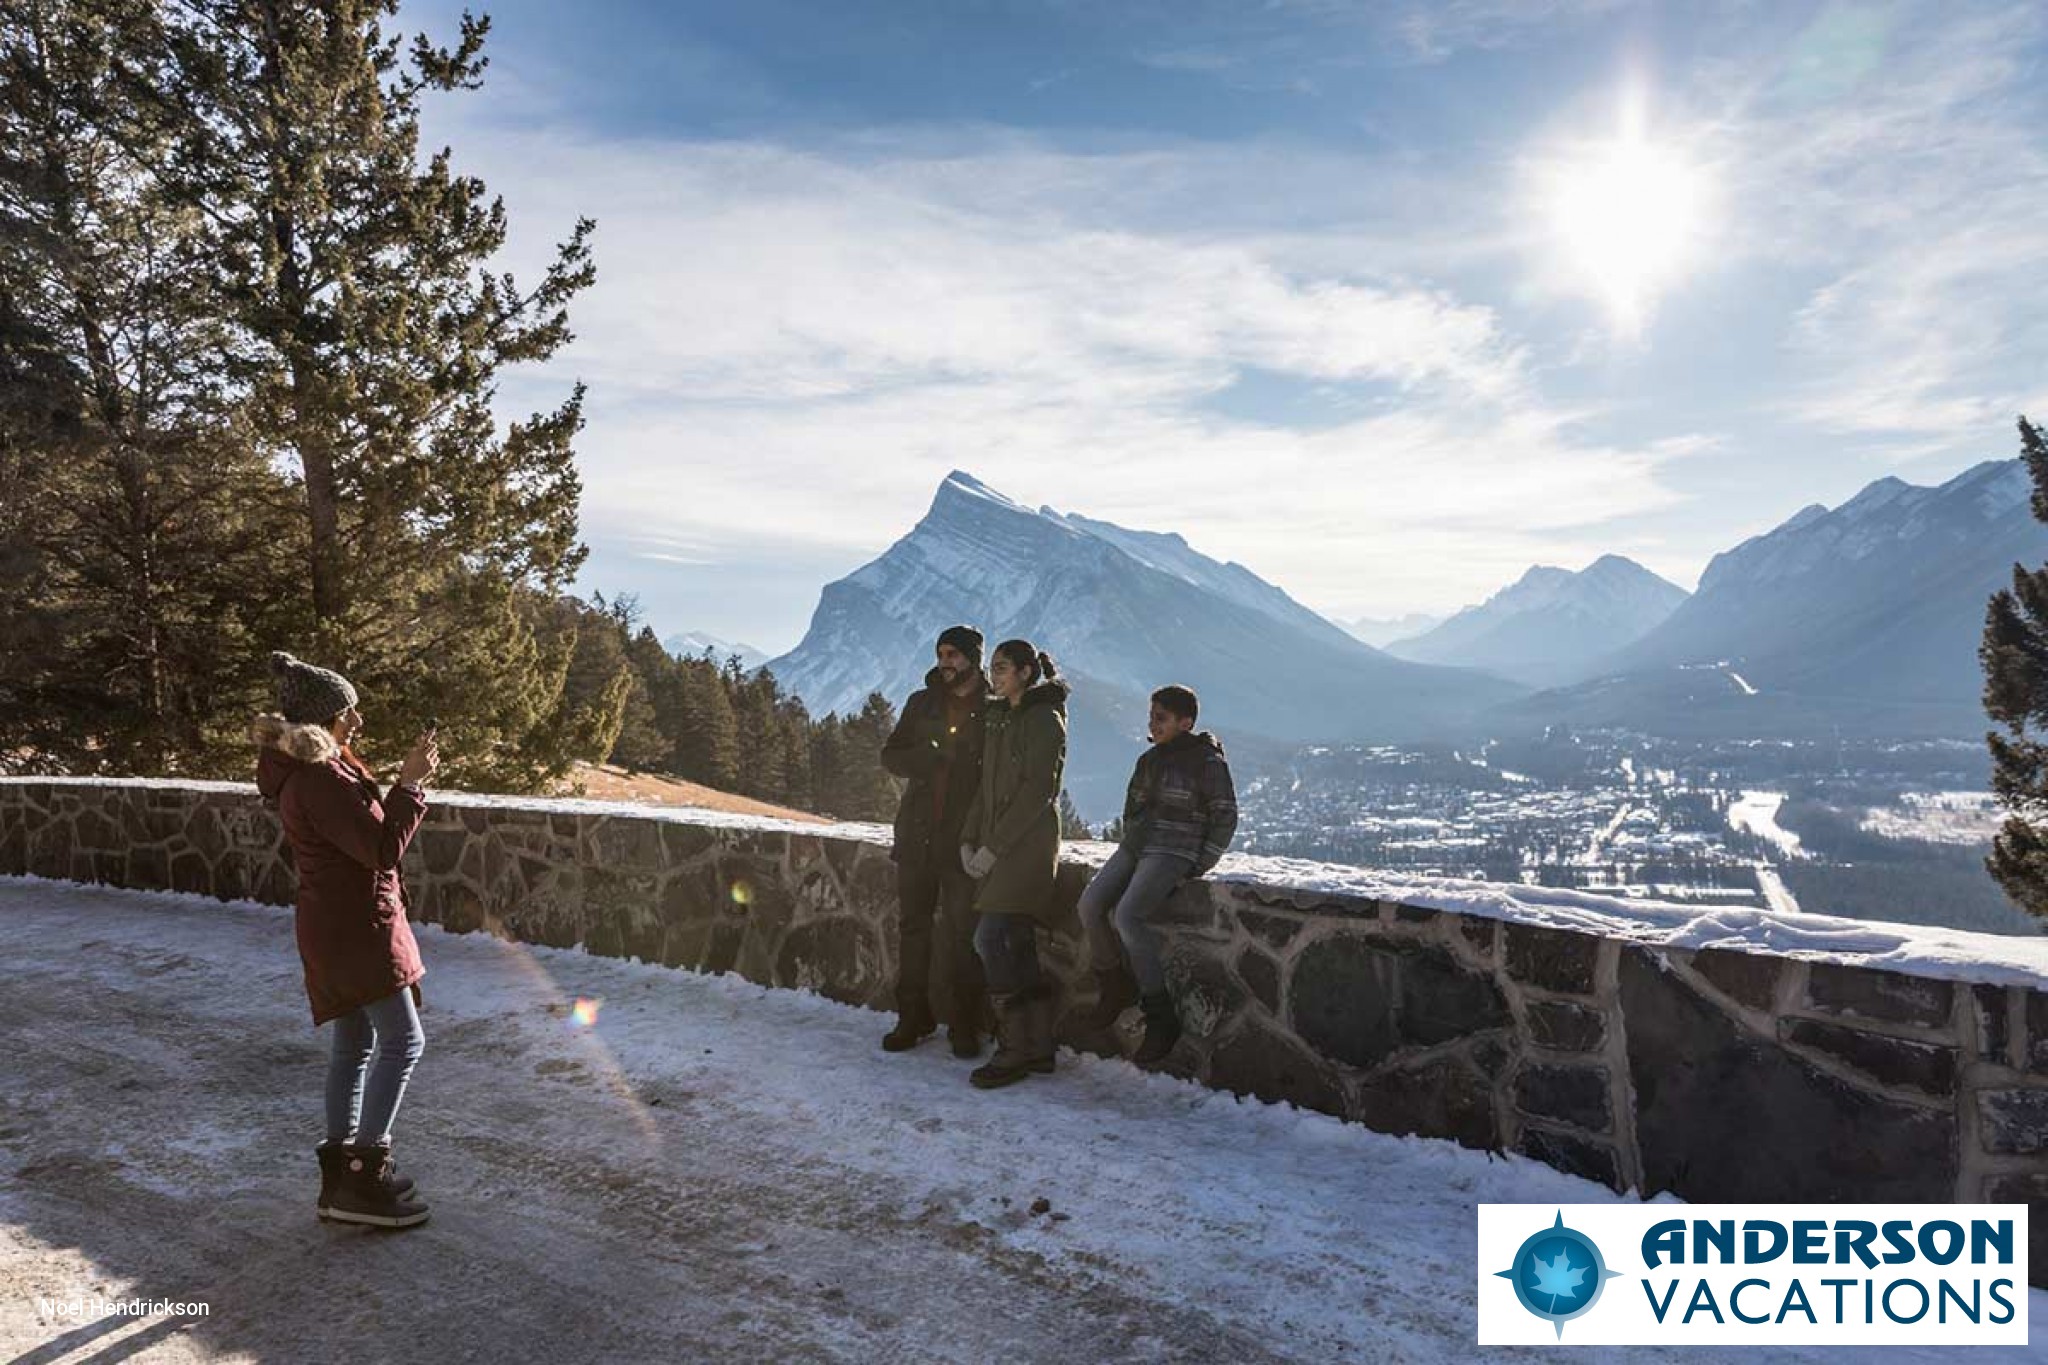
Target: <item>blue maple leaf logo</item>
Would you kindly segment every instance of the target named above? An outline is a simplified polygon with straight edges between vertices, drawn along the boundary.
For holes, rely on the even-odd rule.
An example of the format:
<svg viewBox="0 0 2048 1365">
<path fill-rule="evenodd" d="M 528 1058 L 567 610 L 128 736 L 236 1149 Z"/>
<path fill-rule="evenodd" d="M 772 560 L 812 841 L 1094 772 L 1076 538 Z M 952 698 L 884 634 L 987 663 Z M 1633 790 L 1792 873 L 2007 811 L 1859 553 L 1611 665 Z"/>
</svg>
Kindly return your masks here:
<svg viewBox="0 0 2048 1365">
<path fill-rule="evenodd" d="M 1533 1273 L 1531 1284 L 1534 1291 L 1550 1296 L 1552 1311 L 1556 1311 L 1559 1299 L 1576 1299 L 1589 1267 L 1572 1267 L 1569 1263 L 1569 1253 L 1561 1248 L 1552 1260 L 1547 1262 L 1539 1256 L 1532 1257 Z"/>
<path fill-rule="evenodd" d="M 1620 1272 L 1607 1270 L 1598 1246 L 1582 1232 L 1565 1227 L 1560 1209 L 1552 1226 L 1524 1239 L 1509 1267 L 1493 1274 L 1510 1282 L 1523 1310 L 1552 1322 L 1559 1340 L 1566 1320 L 1579 1317 L 1594 1308 L 1606 1281 L 1620 1277 Z M 1546 1260 L 1543 1251 L 1552 1253 Z"/>
</svg>

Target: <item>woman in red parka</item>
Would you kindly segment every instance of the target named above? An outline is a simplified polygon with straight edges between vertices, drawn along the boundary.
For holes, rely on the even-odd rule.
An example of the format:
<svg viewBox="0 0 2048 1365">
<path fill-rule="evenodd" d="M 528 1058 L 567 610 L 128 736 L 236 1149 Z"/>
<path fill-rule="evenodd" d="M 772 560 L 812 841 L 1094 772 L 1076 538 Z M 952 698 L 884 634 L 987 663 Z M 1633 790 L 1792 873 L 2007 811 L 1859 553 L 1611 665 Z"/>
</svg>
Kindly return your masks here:
<svg viewBox="0 0 2048 1365">
<path fill-rule="evenodd" d="M 279 688 L 279 710 L 256 718 L 251 736 L 259 747 L 257 787 L 279 814 L 297 869 L 296 936 L 314 1025 L 335 1023 L 326 1090 L 326 1138 L 317 1149 L 323 1179 L 317 1213 L 325 1219 L 403 1228 L 426 1221 L 428 1210 L 407 1178 L 397 1176 L 391 1162 L 391 1125 L 424 1043 L 415 994 L 424 970 L 408 920 L 399 864 L 427 809 L 423 787 L 438 765 L 438 749 L 431 729 L 414 744 L 388 794 L 349 747 L 362 725 L 356 690 L 344 677 L 278 652 L 271 657 Z"/>
</svg>

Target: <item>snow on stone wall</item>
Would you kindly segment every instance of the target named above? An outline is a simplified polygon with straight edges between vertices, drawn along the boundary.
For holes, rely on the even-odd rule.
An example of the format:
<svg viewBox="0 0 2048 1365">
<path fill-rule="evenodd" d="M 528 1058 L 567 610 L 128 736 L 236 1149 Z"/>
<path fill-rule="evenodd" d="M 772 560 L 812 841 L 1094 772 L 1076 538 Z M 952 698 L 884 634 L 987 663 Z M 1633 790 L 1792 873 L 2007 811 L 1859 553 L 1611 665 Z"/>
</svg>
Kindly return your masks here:
<svg viewBox="0 0 2048 1365">
<path fill-rule="evenodd" d="M 1219 1088 L 1336 1114 L 1384 1131 L 1450 1138 L 1474 1148 L 1517 1150 L 1614 1186 L 1702 1201 L 1998 1201 L 2033 1205 L 2032 1282 L 2048 1286 L 2048 990 L 2026 956 L 1937 954 L 1914 973 L 1869 966 L 1848 949 L 1771 952 L 1745 937 L 1737 949 L 1644 921 L 1610 924 L 1581 904 L 1585 931 L 1518 915 L 1501 889 L 1379 898 L 1338 877 L 1255 880 L 1250 860 L 1236 860 L 1221 877 L 1184 887 L 1167 906 L 1168 972 L 1189 1033 L 1167 1068 Z M 884 1010 L 892 1003 L 895 879 L 885 832 L 871 826 L 818 827 L 686 811 L 438 796 L 404 866 L 416 919 L 801 989 Z M 226 784 L 0 779 L 0 872 L 291 903 L 295 882 L 276 821 L 248 787 Z M 1092 869 L 1078 858 L 1061 870 L 1065 932 L 1049 936 L 1045 958 L 1069 989 L 1064 1041 L 1093 1046 L 1074 1019 L 1089 998 L 1072 906 Z"/>
</svg>

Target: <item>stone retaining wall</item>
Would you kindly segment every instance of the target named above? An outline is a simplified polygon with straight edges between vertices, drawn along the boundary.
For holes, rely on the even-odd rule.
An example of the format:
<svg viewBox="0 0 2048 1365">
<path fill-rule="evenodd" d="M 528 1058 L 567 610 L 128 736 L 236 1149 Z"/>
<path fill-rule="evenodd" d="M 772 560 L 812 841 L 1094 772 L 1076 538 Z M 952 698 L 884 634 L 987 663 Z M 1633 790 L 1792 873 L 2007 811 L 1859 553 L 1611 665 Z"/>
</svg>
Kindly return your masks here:
<svg viewBox="0 0 2048 1365">
<path fill-rule="evenodd" d="M 1387 1131 L 1453 1139 L 1470 1147 L 1518 1151 L 1615 1187 L 1709 1202 L 2028 1202 L 2032 1207 L 2031 1282 L 2048 1287 L 2048 992 L 1721 950 L 1682 951 L 1277 885 L 1209 881 L 1186 886 L 1168 906 L 1168 970 L 1188 1031 L 1167 1068 L 1218 1088 L 1317 1109 Z M 605 811 L 588 803 L 488 804 L 438 796 L 405 864 L 415 918 L 446 927 L 744 977 L 883 1009 L 891 1007 L 895 871 L 882 835 L 850 827 L 737 826 L 700 812 Z M 0 779 L 0 872 L 290 904 L 296 883 L 277 823 L 249 787 Z M 1075 861 L 1062 868 L 1059 892 L 1069 931 L 1051 937 L 1045 959 L 1068 985 L 1070 1007 L 1087 1004 L 1072 906 L 1091 869 Z M 1062 1037 L 1078 1046 L 1101 1042 L 1080 1035 L 1070 1009 Z"/>
</svg>

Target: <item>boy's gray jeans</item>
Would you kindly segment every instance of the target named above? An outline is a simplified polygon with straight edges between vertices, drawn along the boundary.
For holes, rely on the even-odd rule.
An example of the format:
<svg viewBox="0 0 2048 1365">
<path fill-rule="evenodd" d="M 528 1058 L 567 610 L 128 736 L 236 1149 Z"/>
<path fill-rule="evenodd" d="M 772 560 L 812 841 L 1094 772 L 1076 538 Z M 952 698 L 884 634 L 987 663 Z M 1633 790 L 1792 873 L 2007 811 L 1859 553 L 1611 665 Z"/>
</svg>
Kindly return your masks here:
<svg viewBox="0 0 2048 1365">
<path fill-rule="evenodd" d="M 1136 853 L 1120 847 L 1093 877 L 1079 899 L 1078 912 L 1088 939 L 1091 969 L 1100 972 L 1113 971 L 1121 956 L 1126 956 L 1141 993 L 1151 995 L 1166 991 L 1162 938 L 1152 922 L 1158 909 L 1193 872 L 1195 864 L 1189 858 L 1167 853 Z"/>
</svg>

